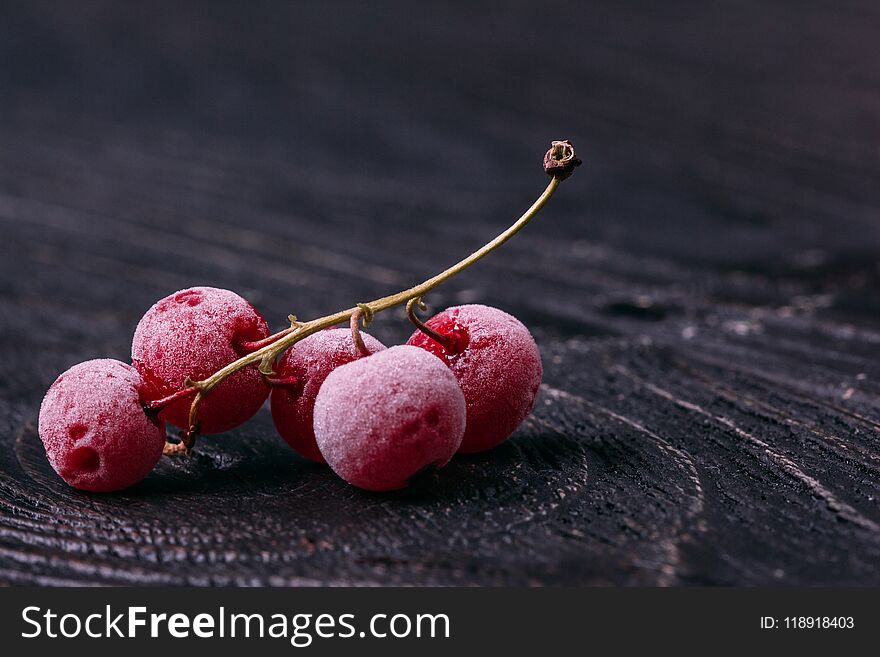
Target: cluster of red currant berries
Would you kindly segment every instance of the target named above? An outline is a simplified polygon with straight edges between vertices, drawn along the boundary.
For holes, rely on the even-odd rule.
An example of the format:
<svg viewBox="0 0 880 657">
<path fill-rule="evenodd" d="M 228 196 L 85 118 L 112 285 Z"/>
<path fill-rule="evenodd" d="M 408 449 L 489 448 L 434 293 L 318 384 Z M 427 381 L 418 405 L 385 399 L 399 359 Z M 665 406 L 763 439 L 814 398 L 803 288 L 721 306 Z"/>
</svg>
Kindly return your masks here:
<svg viewBox="0 0 880 657">
<path fill-rule="evenodd" d="M 301 456 L 327 464 L 346 481 L 366 490 L 385 491 L 404 487 L 413 475 L 429 466 L 443 467 L 456 453 L 488 450 L 506 440 L 532 410 L 543 371 L 538 348 L 527 328 L 510 314 L 484 305 L 450 307 L 422 324 L 412 310 L 423 294 L 506 241 L 531 219 L 578 162 L 569 142 L 554 142 L 545 159 L 545 169 L 554 178 L 544 193 L 518 221 L 495 240 L 445 272 L 410 290 L 303 324 L 292 317 L 290 328 L 270 336 L 266 321 L 252 305 L 232 291 L 209 287 L 196 287 L 174 293 L 157 302 L 139 321 L 132 343 L 132 365 L 106 358 L 83 362 L 62 373 L 47 391 L 40 410 L 39 432 L 52 468 L 72 487 L 95 492 L 119 491 L 144 479 L 164 453 L 190 450 L 196 434 L 216 434 L 235 428 L 253 416 L 271 394 L 272 419 L 279 433 Z M 406 344 L 388 348 L 359 328 L 377 312 L 404 303 L 417 328 Z M 166 422 L 185 429 L 182 445 L 166 443 Z M 349 318 L 351 331 L 333 327 Z"/>
</svg>

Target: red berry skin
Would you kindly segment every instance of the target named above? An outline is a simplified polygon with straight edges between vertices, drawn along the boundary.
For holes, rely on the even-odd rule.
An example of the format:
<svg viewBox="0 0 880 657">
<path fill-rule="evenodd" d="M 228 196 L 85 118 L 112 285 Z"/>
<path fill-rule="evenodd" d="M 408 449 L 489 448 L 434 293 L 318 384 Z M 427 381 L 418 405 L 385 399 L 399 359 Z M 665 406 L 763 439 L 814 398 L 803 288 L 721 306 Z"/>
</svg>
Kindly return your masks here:
<svg viewBox="0 0 880 657">
<path fill-rule="evenodd" d="M 196 380 L 204 379 L 247 353 L 241 343 L 263 339 L 269 335 L 267 323 L 255 308 L 240 296 L 228 290 L 210 287 L 196 287 L 179 291 L 162 299 L 149 309 L 137 325 L 132 344 L 132 362 L 159 399 L 181 390 L 187 377 Z M 221 433 L 242 424 L 256 413 L 268 397 L 269 391 L 255 365 L 243 369 L 225 380 L 204 397 L 199 410 L 200 432 L 204 434 Z M 161 419 L 184 429 L 189 427 L 189 410 L 192 398 L 187 397 L 168 405 L 160 414 Z"/>
<path fill-rule="evenodd" d="M 275 387 L 271 394 L 271 410 L 274 423 L 279 433 L 296 452 L 307 458 L 320 463 L 326 462 L 317 446 L 313 425 L 313 415 L 316 396 L 328 375 L 337 368 L 365 356 L 357 350 L 349 330 L 332 328 L 313 334 L 294 344 L 281 358 L 275 369 L 279 379 L 296 379 L 294 384 Z M 370 354 L 385 350 L 385 346 L 368 334 L 360 332 L 365 346 Z"/>
<path fill-rule="evenodd" d="M 68 484 L 78 489 L 95 492 L 109 492 L 124 489 L 143 480 L 161 458 L 165 441 L 165 422 L 152 420 L 145 412 L 142 404 L 145 384 L 139 373 L 131 366 L 113 359 L 96 359 L 77 364 L 59 376 L 46 393 L 39 413 L 39 433 L 52 467 Z"/>
<path fill-rule="evenodd" d="M 447 349 L 417 329 L 406 343 L 429 351 L 446 362 L 459 382 L 467 403 L 467 427 L 459 451 L 463 453 L 481 452 L 496 446 L 506 440 L 530 413 L 534 405 L 542 378 L 542 365 L 539 350 L 528 329 L 516 318 L 496 308 L 475 304 L 448 308 L 426 322 L 427 326 L 451 340 L 453 348 Z"/>
<path fill-rule="evenodd" d="M 314 412 L 314 428 L 318 447 L 329 465 L 337 474 L 352 485 L 371 491 L 388 491 L 405 487 L 412 476 L 429 465 L 444 466 L 458 450 L 465 427 L 466 408 L 463 394 L 455 378 L 442 361 L 423 350 L 401 344 L 341 366 L 331 372 L 318 392 Z"/>
</svg>

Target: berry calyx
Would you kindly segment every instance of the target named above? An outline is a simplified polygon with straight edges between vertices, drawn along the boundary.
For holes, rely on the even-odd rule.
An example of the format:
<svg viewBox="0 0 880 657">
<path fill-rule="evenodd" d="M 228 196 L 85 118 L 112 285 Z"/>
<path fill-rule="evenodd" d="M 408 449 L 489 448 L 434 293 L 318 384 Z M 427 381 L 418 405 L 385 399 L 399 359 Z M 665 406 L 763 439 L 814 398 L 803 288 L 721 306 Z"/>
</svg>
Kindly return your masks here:
<svg viewBox="0 0 880 657">
<path fill-rule="evenodd" d="M 338 367 L 330 373 L 319 390 L 314 406 L 314 429 L 318 448 L 334 472 L 351 484 L 369 491 L 388 491 L 405 487 L 411 477 L 428 466 L 443 467 L 458 450 L 465 428 L 466 408 L 464 396 L 452 372 L 438 358 L 416 347 L 396 346 Z"/>
<path fill-rule="evenodd" d="M 458 380 L 467 402 L 467 427 L 459 451 L 466 453 L 488 450 L 506 440 L 530 413 L 534 405 L 542 377 L 542 366 L 539 350 L 528 329 L 514 317 L 496 308 L 474 304 L 449 308 L 426 321 L 425 325 L 445 338 L 443 345 L 420 330 L 415 331 L 407 343 L 430 352 L 445 362 Z"/>
<path fill-rule="evenodd" d="M 326 378 L 336 368 L 386 349 L 379 341 L 364 332 L 358 332 L 361 339 L 361 347 L 357 346 L 350 331 L 337 328 L 331 328 L 316 333 L 297 343 L 282 356 L 276 367 L 276 378 L 271 394 L 271 410 L 274 423 L 280 435 L 300 455 L 321 463 L 326 462 L 317 446 L 313 425 L 315 399 Z"/>
<path fill-rule="evenodd" d="M 110 359 L 96 359 L 77 364 L 59 376 L 46 393 L 40 408 L 38 428 L 51 467 L 70 485 L 78 489 L 95 492 L 109 492 L 123 489 L 142 481 L 161 457 L 165 440 L 164 422 L 148 416 L 143 407 L 147 386 L 137 370 L 122 362 Z"/>
<path fill-rule="evenodd" d="M 205 378 L 248 353 L 247 344 L 267 338 L 269 332 L 265 319 L 245 299 L 228 290 L 210 287 L 196 287 L 176 292 L 162 299 L 147 311 L 137 326 L 132 343 L 132 362 L 158 397 L 174 398 L 159 413 L 160 418 L 183 429 L 189 429 L 191 396 L 187 394 L 176 396 L 188 386 L 188 380 Z M 203 405 L 198 418 L 200 432 L 207 434 L 219 433 L 236 427 L 254 415 L 268 397 L 269 390 L 255 366 L 241 369 L 218 385 Z"/>
</svg>

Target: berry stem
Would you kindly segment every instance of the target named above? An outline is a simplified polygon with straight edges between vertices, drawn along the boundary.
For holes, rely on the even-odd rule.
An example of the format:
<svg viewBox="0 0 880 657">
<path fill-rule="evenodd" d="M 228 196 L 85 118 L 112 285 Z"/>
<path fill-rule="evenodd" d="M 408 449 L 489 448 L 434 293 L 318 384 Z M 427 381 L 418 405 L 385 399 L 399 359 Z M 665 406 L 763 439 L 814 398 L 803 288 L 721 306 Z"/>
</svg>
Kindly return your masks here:
<svg viewBox="0 0 880 657">
<path fill-rule="evenodd" d="M 265 384 L 271 387 L 293 387 L 300 383 L 300 378 L 293 376 L 278 378 L 262 374 L 262 378 Z"/>
<path fill-rule="evenodd" d="M 289 315 L 289 319 L 291 326 L 257 341 L 245 341 L 238 343 L 239 349 L 246 353 L 252 353 L 268 345 L 273 343 L 291 333 L 300 325 L 295 315 Z"/>
<path fill-rule="evenodd" d="M 360 332 L 360 324 L 362 315 L 364 314 L 360 307 L 352 314 L 350 320 L 350 327 L 352 338 L 358 353 L 364 356 L 371 355 L 364 342 Z M 366 326 L 369 322 L 365 318 L 364 325 Z"/>
<path fill-rule="evenodd" d="M 455 353 L 455 348 L 454 341 L 448 337 L 432 329 L 418 317 L 415 311 L 416 306 L 423 311 L 427 309 L 425 304 L 421 297 L 414 297 L 407 302 L 406 307 L 406 313 L 408 318 L 416 327 L 420 331 L 442 346 L 448 353 Z"/>
<path fill-rule="evenodd" d="M 145 411 L 151 414 L 159 414 L 165 407 L 178 400 L 184 398 L 197 392 L 197 387 L 186 387 L 165 397 L 155 400 L 149 401 L 143 404 Z"/>
<path fill-rule="evenodd" d="M 297 342 L 318 331 L 346 322 L 350 323 L 357 344 L 356 322 L 363 318 L 365 327 L 370 322 L 374 314 L 420 298 L 441 284 L 469 267 L 505 243 L 526 226 L 538 213 L 553 195 L 562 180 L 568 177 L 580 162 L 575 156 L 574 150 L 569 141 L 553 141 L 544 158 L 544 170 L 552 177 L 546 188 L 528 209 L 513 224 L 484 246 L 442 272 L 411 288 L 316 319 L 301 323 L 291 316 L 291 327 L 257 342 L 242 344 L 257 348 L 219 370 L 205 380 L 191 382 L 191 387 L 197 391 L 190 408 L 189 420 L 190 428 L 184 435 L 183 439 L 187 449 L 191 449 L 197 433 L 199 406 L 204 396 L 225 379 L 246 367 L 259 363 L 261 372 L 268 377 L 273 376 L 272 366 L 279 355 Z"/>
</svg>

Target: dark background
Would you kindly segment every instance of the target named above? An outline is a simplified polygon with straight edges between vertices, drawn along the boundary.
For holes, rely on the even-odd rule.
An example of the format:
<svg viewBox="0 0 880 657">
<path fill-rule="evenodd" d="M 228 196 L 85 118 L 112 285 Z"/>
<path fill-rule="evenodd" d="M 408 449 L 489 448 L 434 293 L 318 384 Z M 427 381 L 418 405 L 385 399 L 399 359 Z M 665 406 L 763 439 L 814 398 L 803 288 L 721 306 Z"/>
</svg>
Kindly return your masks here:
<svg viewBox="0 0 880 657">
<path fill-rule="evenodd" d="M 3 2 L 0 14 L 0 583 L 257 584 L 880 584 L 880 318 L 880 12 L 873 2 L 126 3 Z M 252 301 L 278 329 L 288 313 L 310 318 L 395 291 L 429 276 L 485 242 L 519 215 L 547 183 L 539 162 L 551 139 L 571 138 L 584 162 L 536 222 L 499 252 L 428 296 L 433 309 L 460 302 L 484 302 L 514 313 L 532 329 L 544 355 L 545 383 L 534 414 L 508 443 L 489 453 L 461 458 L 400 494 L 367 495 L 294 455 L 275 434 L 267 411 L 237 431 L 203 440 L 191 459 L 164 460 L 144 483 L 122 494 L 99 496 L 72 491 L 49 468 L 35 429 L 39 401 L 58 373 L 84 358 L 128 356 L 130 336 L 141 314 L 159 297 L 192 285 L 228 286 Z M 400 312 L 388 312 L 370 330 L 388 344 L 411 332 Z"/>
</svg>

